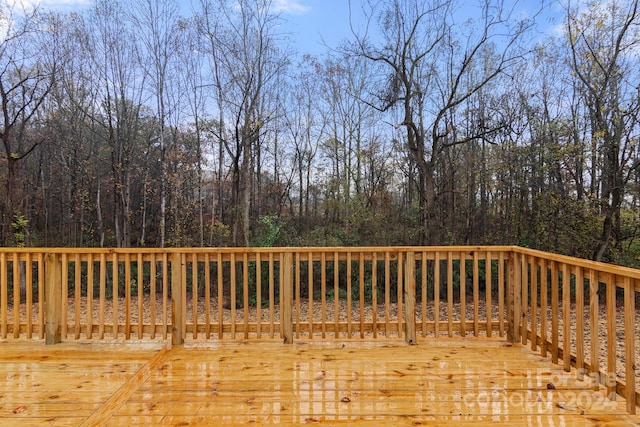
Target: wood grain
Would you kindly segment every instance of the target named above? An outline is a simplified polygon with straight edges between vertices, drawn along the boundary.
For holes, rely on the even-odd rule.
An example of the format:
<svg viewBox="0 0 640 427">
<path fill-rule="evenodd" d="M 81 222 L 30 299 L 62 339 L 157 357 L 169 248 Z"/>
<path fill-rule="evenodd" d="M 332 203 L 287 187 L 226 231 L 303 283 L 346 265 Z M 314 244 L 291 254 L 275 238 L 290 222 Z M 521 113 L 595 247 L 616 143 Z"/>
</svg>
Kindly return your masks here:
<svg viewBox="0 0 640 427">
<path fill-rule="evenodd" d="M 273 340 L 223 342 L 219 341 L 187 341 L 184 345 L 166 349 L 155 343 L 89 343 L 64 343 L 53 347 L 33 342 L 0 343 L 0 425 L 243 425 L 247 423 L 293 425 L 312 423 L 323 425 L 499 425 L 569 425 L 638 424 L 640 416 L 627 414 L 625 401 L 609 401 L 604 386 L 595 390 L 590 379 L 579 380 L 574 372 L 566 373 L 561 365 L 554 365 L 527 347 L 497 338 L 442 338 L 409 345 L 402 340 L 301 340 L 289 345 Z"/>
</svg>

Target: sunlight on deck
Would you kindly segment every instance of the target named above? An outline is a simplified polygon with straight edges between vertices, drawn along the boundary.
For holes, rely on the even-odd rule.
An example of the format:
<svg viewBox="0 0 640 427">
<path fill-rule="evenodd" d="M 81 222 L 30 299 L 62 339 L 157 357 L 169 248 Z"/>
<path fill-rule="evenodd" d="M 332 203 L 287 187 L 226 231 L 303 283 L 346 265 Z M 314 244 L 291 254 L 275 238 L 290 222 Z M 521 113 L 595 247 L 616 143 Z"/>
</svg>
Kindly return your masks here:
<svg viewBox="0 0 640 427">
<path fill-rule="evenodd" d="M 482 338 L 424 340 L 414 347 L 399 341 L 362 341 L 296 342 L 292 346 L 270 341 L 228 342 L 192 342 L 168 350 L 158 343 L 133 344 L 77 343 L 51 346 L 30 342 L 0 343 L 1 400 L 0 425 L 38 425 L 65 426 L 88 425 L 238 425 L 250 423 L 292 425 L 315 423 L 326 425 L 454 425 L 491 422 L 506 425 L 600 425 L 613 422 L 617 425 L 639 425 L 640 416 L 625 414 L 625 402 L 619 396 L 615 403 L 607 400 L 603 386 L 594 391 L 591 379 L 577 380 L 575 372 L 565 373 L 561 367 L 519 345 L 512 346 L 503 340 Z"/>
</svg>

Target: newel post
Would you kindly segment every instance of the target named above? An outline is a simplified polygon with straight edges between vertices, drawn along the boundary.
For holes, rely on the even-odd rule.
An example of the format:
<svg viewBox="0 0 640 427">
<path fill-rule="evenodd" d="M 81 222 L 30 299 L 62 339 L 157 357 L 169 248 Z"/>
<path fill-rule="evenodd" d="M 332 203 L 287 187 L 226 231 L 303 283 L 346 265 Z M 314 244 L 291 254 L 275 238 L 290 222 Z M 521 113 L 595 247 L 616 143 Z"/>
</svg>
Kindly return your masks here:
<svg viewBox="0 0 640 427">
<path fill-rule="evenodd" d="M 406 252 L 405 267 L 404 293 L 405 305 L 405 341 L 410 344 L 416 344 L 416 291 L 415 268 L 415 252 Z"/>
<path fill-rule="evenodd" d="M 281 300 L 281 317 L 283 336 L 283 342 L 286 344 L 293 344 L 293 260 L 293 256 L 291 252 L 287 252 L 283 254 L 281 269 L 282 290 L 283 294 Z"/>
<path fill-rule="evenodd" d="M 45 337 L 45 343 L 48 345 L 56 344 L 61 342 L 61 324 L 62 302 L 62 282 L 61 263 L 59 255 L 51 253 L 45 255 L 45 304 L 46 314 Z"/>
<path fill-rule="evenodd" d="M 183 275 L 182 273 L 185 266 L 184 255 L 180 253 L 173 253 L 170 255 L 171 277 L 171 292 L 172 322 L 172 345 L 180 345 L 184 343 L 184 332 L 185 314 L 183 311 L 183 285 L 182 281 Z"/>
</svg>

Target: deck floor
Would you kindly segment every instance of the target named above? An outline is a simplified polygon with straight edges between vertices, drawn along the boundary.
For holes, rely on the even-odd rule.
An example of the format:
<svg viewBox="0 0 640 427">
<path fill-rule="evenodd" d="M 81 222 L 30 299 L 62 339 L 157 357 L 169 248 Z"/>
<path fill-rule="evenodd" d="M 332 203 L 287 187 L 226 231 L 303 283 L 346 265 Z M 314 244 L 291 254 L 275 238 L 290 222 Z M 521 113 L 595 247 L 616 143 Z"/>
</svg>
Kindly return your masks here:
<svg viewBox="0 0 640 427">
<path fill-rule="evenodd" d="M 484 424 L 521 425 L 640 425 L 640 415 L 626 415 L 624 403 L 619 397 L 616 402 L 607 401 L 604 389 L 594 391 L 590 380 L 581 381 L 523 346 L 506 344 L 505 340 L 480 338 L 453 339 L 423 340 L 413 347 L 399 341 L 328 341 L 298 342 L 290 346 L 277 342 L 193 342 L 169 350 L 157 343 L 130 344 L 68 343 L 50 346 L 35 342 L 0 342 L 0 425 L 38 426 L 119 425 L 243 425 L 248 423 L 290 425 L 312 423 L 324 425 L 445 425 Z"/>
</svg>

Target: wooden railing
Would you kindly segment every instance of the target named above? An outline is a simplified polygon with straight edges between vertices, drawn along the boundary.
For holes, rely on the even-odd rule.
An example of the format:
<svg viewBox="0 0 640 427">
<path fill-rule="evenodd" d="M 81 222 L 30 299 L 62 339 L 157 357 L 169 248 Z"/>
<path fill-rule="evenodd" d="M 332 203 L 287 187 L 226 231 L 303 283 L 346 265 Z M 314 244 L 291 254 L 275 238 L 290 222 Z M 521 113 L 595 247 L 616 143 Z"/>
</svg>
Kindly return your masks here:
<svg viewBox="0 0 640 427">
<path fill-rule="evenodd" d="M 509 304 L 510 319 L 514 319 L 514 324 L 509 326 L 509 338 L 525 345 L 530 344 L 533 351 L 539 350 L 543 357 L 550 356 L 553 363 L 561 364 L 567 372 L 574 366 L 579 378 L 592 381 L 596 389 L 601 385 L 606 387 L 610 398 L 615 398 L 616 393 L 625 398 L 628 412 L 634 414 L 640 402 L 640 395 L 637 391 L 640 380 L 636 366 L 638 352 L 638 312 L 635 305 L 640 296 L 640 271 L 621 267 L 521 248 L 514 248 L 509 274 L 513 290 L 513 304 Z"/>
<path fill-rule="evenodd" d="M 170 340 L 177 345 L 185 340 L 278 339 L 288 342 L 304 339 L 396 338 L 412 343 L 425 337 L 497 335 L 528 345 L 567 370 L 574 366 L 579 375 L 626 399 L 628 411 L 633 414 L 639 401 L 635 364 L 637 351 L 635 302 L 640 292 L 640 271 L 514 247 L 372 247 L 366 248 L 82 249 L 0 248 L 0 339 L 44 339 L 48 344 L 68 340 Z"/>
</svg>

